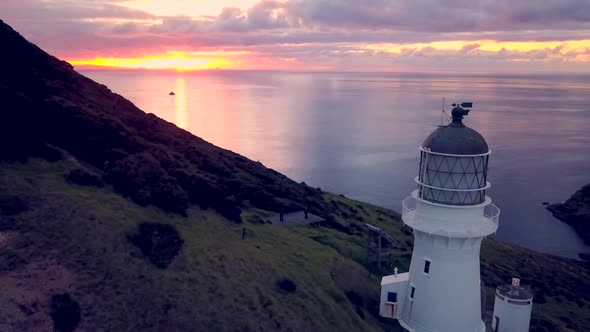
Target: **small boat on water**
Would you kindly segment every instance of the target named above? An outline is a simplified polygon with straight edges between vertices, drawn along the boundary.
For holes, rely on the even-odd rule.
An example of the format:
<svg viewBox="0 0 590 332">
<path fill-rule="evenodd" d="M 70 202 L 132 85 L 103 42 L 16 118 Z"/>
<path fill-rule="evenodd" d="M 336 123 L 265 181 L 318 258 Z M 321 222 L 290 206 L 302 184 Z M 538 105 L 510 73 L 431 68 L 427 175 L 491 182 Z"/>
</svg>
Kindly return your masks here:
<svg viewBox="0 0 590 332">
<path fill-rule="evenodd" d="M 176 95 L 173 91 L 168 94 L 171 96 L 175 96 Z"/>
</svg>

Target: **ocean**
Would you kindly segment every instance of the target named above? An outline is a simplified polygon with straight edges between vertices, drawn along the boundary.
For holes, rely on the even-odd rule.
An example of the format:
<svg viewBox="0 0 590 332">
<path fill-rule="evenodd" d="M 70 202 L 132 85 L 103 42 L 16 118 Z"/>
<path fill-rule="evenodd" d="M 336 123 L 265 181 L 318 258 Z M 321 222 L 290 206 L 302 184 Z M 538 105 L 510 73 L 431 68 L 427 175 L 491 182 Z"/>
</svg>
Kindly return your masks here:
<svg viewBox="0 0 590 332">
<path fill-rule="evenodd" d="M 561 203 L 590 180 L 590 76 L 564 75 L 472 75 L 393 73 L 327 73 L 211 71 L 191 72 L 87 70 L 82 73 L 127 98 L 140 108 L 175 124 L 208 141 L 262 163 L 298 181 L 352 198 L 401 211 L 401 202 L 415 187 L 420 143 L 439 125 L 448 123 L 442 111 L 444 97 L 446 111 L 450 114 L 450 103 L 472 101 L 475 107 L 463 122 L 483 134 L 492 150 L 489 177 L 492 187 L 487 193 L 501 210 L 499 230 L 494 238 L 539 251 L 567 257 L 576 257 L 578 253 L 590 250 L 569 226 L 551 216 L 541 202 Z"/>
</svg>

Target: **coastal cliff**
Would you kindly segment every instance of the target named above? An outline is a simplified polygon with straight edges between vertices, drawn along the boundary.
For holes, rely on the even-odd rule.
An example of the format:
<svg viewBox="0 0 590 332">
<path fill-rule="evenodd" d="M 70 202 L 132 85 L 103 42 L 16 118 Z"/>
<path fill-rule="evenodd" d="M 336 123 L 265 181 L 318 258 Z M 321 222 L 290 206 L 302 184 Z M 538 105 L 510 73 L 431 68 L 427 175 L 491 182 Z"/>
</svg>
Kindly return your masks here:
<svg viewBox="0 0 590 332">
<path fill-rule="evenodd" d="M 590 244 L 590 184 L 587 184 L 576 192 L 568 199 L 563 203 L 548 205 L 546 208 L 553 213 L 554 216 L 572 226 L 584 241 L 588 244 Z"/>
</svg>

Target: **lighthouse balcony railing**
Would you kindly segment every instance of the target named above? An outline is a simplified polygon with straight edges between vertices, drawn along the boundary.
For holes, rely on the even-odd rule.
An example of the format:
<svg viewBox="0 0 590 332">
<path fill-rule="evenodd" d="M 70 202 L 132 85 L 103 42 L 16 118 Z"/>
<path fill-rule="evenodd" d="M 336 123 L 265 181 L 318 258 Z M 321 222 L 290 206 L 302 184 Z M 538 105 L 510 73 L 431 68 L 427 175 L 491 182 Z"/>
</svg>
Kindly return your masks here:
<svg viewBox="0 0 590 332">
<path fill-rule="evenodd" d="M 496 224 L 500 223 L 499 222 L 500 212 L 501 212 L 499 208 L 495 205 L 494 204 L 490 204 L 484 207 L 484 216 Z"/>
<path fill-rule="evenodd" d="M 417 206 L 417 200 L 414 196 L 409 196 L 402 201 L 402 219 L 404 220 L 404 224 L 409 218 L 413 219 L 422 217 L 416 212 Z M 497 206 L 493 204 L 489 204 L 484 207 L 483 216 L 494 223 L 498 225 L 501 210 Z M 430 204 L 439 205 L 439 204 L 428 202 Z"/>
</svg>

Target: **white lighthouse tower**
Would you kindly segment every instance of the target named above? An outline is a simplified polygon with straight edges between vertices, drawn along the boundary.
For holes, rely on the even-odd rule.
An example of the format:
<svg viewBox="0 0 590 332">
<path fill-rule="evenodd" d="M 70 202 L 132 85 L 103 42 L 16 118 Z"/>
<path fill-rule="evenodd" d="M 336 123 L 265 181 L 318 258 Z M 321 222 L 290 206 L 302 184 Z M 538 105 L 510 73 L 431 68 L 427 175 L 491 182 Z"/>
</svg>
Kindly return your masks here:
<svg viewBox="0 0 590 332">
<path fill-rule="evenodd" d="M 415 179 L 418 188 L 403 203 L 402 219 L 414 232 L 414 245 L 409 272 L 384 277 L 382 281 L 381 316 L 396 318 L 405 329 L 412 332 L 486 332 L 486 327 L 482 320 L 480 284 L 480 246 L 483 238 L 496 232 L 498 225 L 499 210 L 485 193 L 491 184 L 487 181 L 488 163 L 491 152 L 485 140 L 479 133 L 463 124 L 462 119 L 470 111 L 465 108 L 471 107 L 471 102 L 454 106 L 452 113 L 452 121 L 449 125 L 440 127 L 427 137 L 420 148 L 420 163 L 418 175 Z"/>
</svg>

